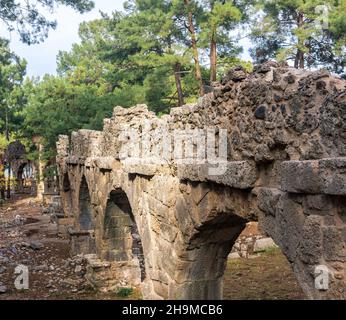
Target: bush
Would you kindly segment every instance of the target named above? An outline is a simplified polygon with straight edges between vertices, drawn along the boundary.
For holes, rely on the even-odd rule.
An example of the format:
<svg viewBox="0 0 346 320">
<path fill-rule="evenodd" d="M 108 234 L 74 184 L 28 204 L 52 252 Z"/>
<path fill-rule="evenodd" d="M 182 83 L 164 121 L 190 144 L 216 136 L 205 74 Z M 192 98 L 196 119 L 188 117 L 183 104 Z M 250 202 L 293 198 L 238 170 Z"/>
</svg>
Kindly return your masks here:
<svg viewBox="0 0 346 320">
<path fill-rule="evenodd" d="M 116 293 L 117 296 L 122 297 L 126 297 L 130 296 L 133 292 L 133 289 L 131 288 L 120 288 Z"/>
</svg>

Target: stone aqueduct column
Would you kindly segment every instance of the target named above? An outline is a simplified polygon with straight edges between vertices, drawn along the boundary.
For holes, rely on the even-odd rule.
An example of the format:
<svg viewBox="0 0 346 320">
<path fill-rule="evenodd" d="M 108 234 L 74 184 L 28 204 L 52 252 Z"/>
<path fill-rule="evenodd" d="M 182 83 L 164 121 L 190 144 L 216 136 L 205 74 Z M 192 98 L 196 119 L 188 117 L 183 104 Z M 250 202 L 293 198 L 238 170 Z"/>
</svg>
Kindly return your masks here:
<svg viewBox="0 0 346 320">
<path fill-rule="evenodd" d="M 309 299 L 345 299 L 346 243 L 346 204 L 345 193 L 346 179 L 345 175 L 346 169 L 346 158 L 340 158 L 304 161 L 288 161 L 280 163 L 280 188 L 271 188 L 263 187 L 254 189 L 258 197 L 259 221 L 262 229 L 273 238 L 280 247 L 290 263 L 303 290 Z M 316 281 L 318 276 L 321 272 L 325 272 L 328 278 L 328 290 L 316 290 Z"/>
<path fill-rule="evenodd" d="M 240 68 L 232 69 L 212 94 L 205 96 L 198 105 L 173 109 L 171 114 L 159 119 L 143 105 L 129 109 L 115 108 L 112 119 L 105 119 L 103 132 L 81 130 L 73 134 L 70 143 L 68 137 L 61 135 L 57 147 L 60 179 L 64 209 L 67 216 L 73 216 L 75 223 L 72 232 L 72 252 L 87 254 L 89 261 L 88 278 L 96 287 L 112 289 L 129 286 L 141 288 L 144 298 L 169 299 L 222 299 L 222 279 L 228 256 L 234 243 L 248 221 L 258 220 L 263 230 L 274 239 L 290 262 L 297 278 L 308 298 L 346 299 L 346 188 L 346 160 L 345 131 L 346 104 L 345 81 L 333 78 L 325 71 L 307 72 L 269 63 L 256 67 L 254 74 L 248 74 Z M 130 151 L 135 151 L 138 140 L 151 151 L 163 142 L 168 133 L 187 128 L 204 130 L 211 127 L 227 130 L 228 149 L 225 170 L 221 175 L 211 175 L 206 164 L 184 164 L 163 155 L 160 163 L 144 152 L 141 163 L 122 161 L 121 151 L 127 142 Z M 315 281 L 321 270 L 327 270 L 329 288 L 317 288 Z M 136 141 L 129 142 L 122 136 L 124 129 L 136 131 Z M 157 135 L 157 129 L 165 134 Z"/>
</svg>

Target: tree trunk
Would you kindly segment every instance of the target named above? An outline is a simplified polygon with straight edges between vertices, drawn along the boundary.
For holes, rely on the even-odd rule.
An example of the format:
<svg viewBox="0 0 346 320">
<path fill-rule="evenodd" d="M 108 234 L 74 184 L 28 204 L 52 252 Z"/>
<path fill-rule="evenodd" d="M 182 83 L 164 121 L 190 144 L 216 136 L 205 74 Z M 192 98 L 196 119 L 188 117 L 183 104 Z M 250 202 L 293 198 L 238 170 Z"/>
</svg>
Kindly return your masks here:
<svg viewBox="0 0 346 320">
<path fill-rule="evenodd" d="M 199 56 L 198 52 L 197 43 L 196 33 L 193 21 L 193 16 L 192 12 L 188 12 L 188 29 L 190 33 L 191 37 L 191 44 L 193 52 L 193 56 L 195 65 L 195 77 L 199 85 L 199 95 L 202 96 L 204 95 L 204 87 L 203 82 L 200 65 L 199 60 Z M 185 5 L 187 6 L 190 4 L 190 0 L 184 0 Z"/>
<path fill-rule="evenodd" d="M 303 69 L 305 67 L 304 58 L 304 52 L 300 49 L 298 47 L 295 59 L 294 67 L 298 69 L 299 68 Z M 303 13 L 299 12 L 298 15 L 297 20 L 297 24 L 298 28 L 302 28 L 304 23 L 304 17 Z M 302 41 L 298 40 L 298 45 L 299 47 L 304 45 L 304 43 Z"/>
<path fill-rule="evenodd" d="M 6 183 L 6 177 L 4 173 L 4 188 L 6 189 L 6 198 L 8 198 L 9 199 L 11 195 L 10 194 L 10 181 L 11 177 L 10 174 L 11 167 L 9 162 L 8 165 L 8 169 L 9 177 L 8 175 L 8 180 Z M 6 121 L 5 132 L 5 136 L 8 143 L 10 139 L 9 124 L 8 106 L 6 104 Z M 5 173 L 5 165 L 4 167 L 4 171 Z"/>
<path fill-rule="evenodd" d="M 8 173 L 7 188 L 7 192 L 6 196 L 8 200 L 9 199 L 11 198 L 11 163 L 9 163 L 8 166 Z"/>
<path fill-rule="evenodd" d="M 297 69 L 304 69 L 305 65 L 304 56 L 304 52 L 299 49 L 298 50 L 296 54 L 294 66 Z"/>
<path fill-rule="evenodd" d="M 212 34 L 210 48 L 210 80 L 211 82 L 215 82 L 217 78 L 217 51 L 216 34 L 215 29 Z"/>
<path fill-rule="evenodd" d="M 5 200 L 5 175 L 4 173 L 5 167 L 3 163 L 1 155 L 0 156 L 0 199 Z"/>
<path fill-rule="evenodd" d="M 178 94 L 178 104 L 179 106 L 183 106 L 185 104 L 184 99 L 182 87 L 181 82 L 181 65 L 178 61 L 174 66 L 174 70 L 176 86 Z"/>
</svg>

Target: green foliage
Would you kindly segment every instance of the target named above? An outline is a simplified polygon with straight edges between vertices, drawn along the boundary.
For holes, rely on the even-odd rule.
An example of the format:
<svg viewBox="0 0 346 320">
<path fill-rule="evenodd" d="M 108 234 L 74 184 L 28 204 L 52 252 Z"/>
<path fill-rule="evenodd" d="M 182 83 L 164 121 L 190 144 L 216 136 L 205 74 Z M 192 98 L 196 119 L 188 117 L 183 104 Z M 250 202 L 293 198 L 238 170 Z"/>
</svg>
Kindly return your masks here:
<svg viewBox="0 0 346 320">
<path fill-rule="evenodd" d="M 201 6 L 204 10 L 200 20 L 201 33 L 200 40 L 204 43 L 205 47 L 209 46 L 211 38 L 214 37 L 218 44 L 220 50 L 226 50 L 230 48 L 234 50 L 235 46 L 239 50 L 238 46 L 235 43 L 230 31 L 236 27 L 243 18 L 243 14 L 237 4 L 232 1 L 206 0 L 200 0 Z"/>
<path fill-rule="evenodd" d="M 271 1 L 261 0 L 131 0 L 126 2 L 124 12 L 113 12 L 110 16 L 102 13 L 100 19 L 80 24 L 79 33 L 80 43 L 74 44 L 71 51 L 59 53 L 57 61 L 58 67 L 58 76 L 46 76 L 42 79 L 27 79 L 23 82 L 26 64 L 9 50 L 8 41 L 0 40 L 0 133 L 13 132 L 13 138 L 20 138 L 26 147 L 29 159 L 51 159 L 55 154 L 55 143 L 59 134 L 69 134 L 79 128 L 101 130 L 104 118 L 111 117 L 115 106 L 129 107 L 144 102 L 160 116 L 168 113 L 170 109 L 183 103 L 195 103 L 199 96 L 200 82 L 196 80 L 196 53 L 193 49 L 191 31 L 188 26 L 190 17 L 194 26 L 203 82 L 207 86 L 215 77 L 215 72 L 219 80 L 231 67 L 241 65 L 250 72 L 253 66 L 251 62 L 243 61 L 238 57 L 242 49 L 239 45 L 240 36 L 234 31 L 242 30 L 244 34 L 251 26 L 251 37 L 255 44 L 252 54 L 256 62 L 262 62 L 274 58 L 278 60 L 296 59 L 299 52 L 308 66 L 323 66 L 339 73 L 344 72 L 345 58 L 346 0 L 284 0 Z M 54 9 L 57 4 L 67 5 L 81 12 L 89 11 L 93 5 L 90 0 L 56 0 L 28 1 L 28 16 L 24 15 L 16 0 L 0 0 L 0 14 L 0 20 L 7 21 L 9 29 L 16 29 L 16 23 L 21 21 L 17 30 L 21 35 L 23 41 L 30 44 L 43 40 L 49 29 L 55 27 L 55 22 L 49 21 L 42 16 L 42 8 Z M 316 28 L 316 23 L 320 18 L 314 9 L 321 4 L 329 5 L 329 30 Z M 45 149 L 40 155 L 32 141 L 32 137 L 42 137 Z M 304 18 L 298 25 L 298 17 Z M 212 63 L 212 54 L 217 65 Z"/>
<path fill-rule="evenodd" d="M 230 69 L 238 66 L 242 66 L 249 73 L 253 71 L 253 63 L 250 61 L 245 61 L 235 57 L 224 57 L 220 58 L 220 59 L 218 71 L 220 77 L 226 74 Z"/>
<path fill-rule="evenodd" d="M 329 1 L 321 0 L 280 0 L 274 1 L 258 0 L 258 11 L 263 13 L 254 16 L 251 26 L 252 30 L 252 38 L 255 43 L 255 46 L 252 51 L 252 55 L 256 62 L 262 62 L 276 58 L 280 61 L 297 60 L 301 54 L 300 60 L 308 67 L 324 67 L 340 74 L 345 73 L 346 59 L 346 0 Z M 327 23 L 327 26 L 323 27 L 323 23 Z"/>
<path fill-rule="evenodd" d="M 128 91 L 121 91 L 107 92 L 106 87 L 100 87 L 96 85 L 88 85 L 84 83 L 74 84 L 68 79 L 60 77 L 47 76 L 33 87 L 29 85 L 29 92 L 27 92 L 28 101 L 24 113 L 25 119 L 23 129 L 23 136 L 39 136 L 43 137 L 45 146 L 49 149 L 54 149 L 56 140 L 59 134 L 71 134 L 71 132 L 80 128 L 91 129 L 102 129 L 103 123 L 103 118 L 112 116 L 112 111 L 115 106 L 125 101 L 130 105 L 137 103 L 136 96 L 132 94 L 135 87 L 128 88 Z"/>
<path fill-rule="evenodd" d="M 131 288 L 120 288 L 116 293 L 117 296 L 120 297 L 124 298 L 128 297 L 133 294 L 133 289 Z"/>
<path fill-rule="evenodd" d="M 7 133 L 8 137 L 11 132 L 17 131 L 21 124 L 22 120 L 21 111 L 24 103 L 21 86 L 26 70 L 26 61 L 21 59 L 10 50 L 9 45 L 9 41 L 0 38 L 0 133 Z"/>
<path fill-rule="evenodd" d="M 44 180 L 45 179 L 47 179 L 56 177 L 58 172 L 57 170 L 57 166 L 56 165 L 52 166 L 46 167 L 43 173 Z"/>
<path fill-rule="evenodd" d="M 101 79 L 110 91 L 126 92 L 133 87 L 138 92 L 136 96 L 141 99 L 136 101 L 143 103 L 147 103 L 152 110 L 159 112 L 177 105 L 177 100 L 174 76 L 174 65 L 179 62 L 182 66 L 182 83 L 185 96 L 196 95 L 195 86 L 189 82 L 195 82 L 194 78 L 184 76 L 192 72 L 192 58 L 182 42 L 183 35 L 172 22 L 170 6 L 165 6 L 166 1 L 154 1 L 147 6 L 140 2 L 127 3 L 128 14 L 116 12 L 111 16 L 104 15 L 102 20 L 82 24 L 80 29 L 81 45 L 75 45 L 70 53 L 60 52 L 58 59 L 59 71 L 61 75 L 66 75 L 76 82 L 86 80 L 95 83 Z M 127 100 L 124 99 L 121 105 L 128 106 Z M 88 72 L 95 77 L 89 77 Z M 95 69 L 95 65 L 100 67 Z M 99 70 L 103 71 L 102 75 Z"/>
<path fill-rule="evenodd" d="M 9 143 L 10 142 L 6 139 L 5 135 L 1 134 L 0 135 L 0 154 L 3 154 L 5 151 Z"/>
<path fill-rule="evenodd" d="M 160 115 L 168 113 L 171 108 L 178 105 L 178 91 L 175 66 L 180 65 L 180 79 L 185 103 L 197 102 L 199 85 L 194 76 L 194 63 L 187 29 L 184 27 L 185 11 L 184 1 L 178 0 L 171 1 L 161 0 L 133 0 L 125 3 L 125 12 L 115 12 L 111 15 L 102 14 L 102 18 L 89 22 L 82 23 L 79 30 L 80 44 L 74 44 L 71 52 L 60 52 L 58 56 L 58 77 L 46 76 L 40 82 L 35 79 L 27 80 L 23 87 L 27 103 L 23 114 L 25 119 L 22 133 L 24 137 L 42 136 L 45 147 L 45 157 L 50 158 L 54 153 L 56 139 L 59 134 L 68 134 L 80 128 L 102 130 L 103 119 L 112 115 L 113 108 L 118 105 L 128 107 L 141 103 L 146 103 L 150 109 Z M 204 1 L 191 1 L 190 5 L 194 15 L 200 48 L 208 49 L 211 33 L 210 25 L 215 33 L 220 57 L 219 77 L 227 67 L 240 62 L 236 57 L 240 50 L 229 33 L 239 22 L 245 19 L 246 15 L 240 13 L 247 1 L 239 1 L 236 6 L 230 1 L 208 1 L 208 7 L 203 8 Z M 209 68 L 202 68 L 202 75 L 207 84 L 209 77 Z M 32 150 L 29 156 L 35 158 L 38 154 L 36 150 Z"/>
</svg>

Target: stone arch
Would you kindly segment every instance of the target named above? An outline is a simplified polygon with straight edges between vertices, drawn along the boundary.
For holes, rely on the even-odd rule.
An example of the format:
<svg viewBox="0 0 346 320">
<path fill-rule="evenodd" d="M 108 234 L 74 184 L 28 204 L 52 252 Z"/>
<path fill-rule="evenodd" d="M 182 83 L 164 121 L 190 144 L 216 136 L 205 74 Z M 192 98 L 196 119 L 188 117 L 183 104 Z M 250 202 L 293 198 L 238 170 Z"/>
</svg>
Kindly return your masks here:
<svg viewBox="0 0 346 320">
<path fill-rule="evenodd" d="M 79 208 L 78 223 L 80 230 L 85 231 L 89 231 L 94 229 L 94 221 L 92 213 L 92 209 L 91 200 L 88 184 L 86 179 L 84 175 L 83 175 L 80 186 L 79 193 Z"/>
<path fill-rule="evenodd" d="M 179 297 L 181 299 L 191 298 L 200 300 L 209 299 L 219 299 L 223 297 L 223 277 L 227 262 L 228 256 L 235 242 L 245 227 L 247 220 L 235 215 L 230 215 L 225 212 L 210 220 L 205 223 L 192 238 L 187 250 L 191 259 L 188 267 L 190 276 L 182 287 L 183 289 Z"/>
<path fill-rule="evenodd" d="M 128 109 L 116 108 L 111 119 L 106 119 L 103 132 L 81 130 L 72 134 L 70 148 L 67 136 L 60 137 L 58 144 L 58 161 L 63 167 L 71 165 L 69 169 L 72 177 L 73 172 L 91 167 L 94 173 L 86 170 L 89 181 L 93 181 L 93 205 L 98 217 L 97 229 L 102 229 L 102 220 L 109 188 L 121 184 L 129 197 L 139 225 L 147 261 L 148 290 L 160 298 L 182 299 L 220 298 L 221 274 L 212 270 L 221 270 L 225 259 L 224 254 L 231 246 L 235 238 L 247 221 L 256 218 L 262 229 L 279 245 L 291 264 L 308 298 L 334 298 L 345 297 L 346 246 L 345 205 L 346 188 L 345 175 L 346 162 L 342 127 L 345 84 L 343 80 L 333 78 L 323 71 L 307 72 L 271 63 L 256 67 L 251 75 L 240 69 L 231 70 L 214 93 L 201 99 L 198 104 L 174 109 L 165 119 L 156 118 L 146 107 L 141 105 Z M 176 128 L 183 129 L 200 128 L 204 130 L 211 126 L 227 130 L 228 147 L 226 172 L 220 175 L 210 174 L 207 163 L 188 165 L 162 154 L 165 164 L 156 165 L 153 158 L 143 154 L 140 164 L 120 161 L 120 149 L 124 145 L 119 133 L 121 125 L 125 123 L 141 137 L 146 133 L 152 137 L 148 150 L 155 149 L 165 137 L 157 137 L 155 128 L 173 135 Z M 323 264 L 335 276 L 330 282 L 330 290 L 318 290 L 315 285 L 315 270 Z M 122 275 L 116 272 L 125 264 L 119 263 L 113 275 L 118 284 L 124 282 L 119 278 L 130 273 L 128 267 Z M 138 128 L 149 119 L 151 124 L 147 132 L 141 132 Z M 108 171 L 115 181 L 113 185 L 105 178 Z M 194 181 L 199 185 L 191 187 L 185 181 Z M 107 285 L 111 278 L 107 275 Z M 137 146 L 131 142 L 128 146 Z"/>
<path fill-rule="evenodd" d="M 107 202 L 103 222 L 103 232 L 102 239 L 101 258 L 113 262 L 117 262 L 130 263 L 133 269 L 133 264 L 137 266 L 137 270 L 133 272 L 141 277 L 134 282 L 139 283 L 144 281 L 146 277 L 145 264 L 142 244 L 138 229 L 132 210 L 129 200 L 125 192 L 119 188 L 110 192 Z"/>
<path fill-rule="evenodd" d="M 17 188 L 16 188 L 18 193 L 23 193 L 25 192 L 26 182 L 30 179 L 32 179 L 34 171 L 31 164 L 32 163 L 26 162 L 20 165 L 17 170 L 16 177 L 17 184 Z"/>
<path fill-rule="evenodd" d="M 17 181 L 16 190 L 18 193 L 22 193 L 23 191 L 23 178 L 22 178 L 24 167 L 28 164 L 26 163 L 22 163 L 24 164 L 20 165 L 17 171 L 16 180 Z"/>
<path fill-rule="evenodd" d="M 96 251 L 94 223 L 93 210 L 91 203 L 91 198 L 87 181 L 85 176 L 83 174 L 81 181 L 79 189 L 79 196 L 76 198 L 79 200 L 77 206 L 77 213 L 75 219 L 75 229 L 69 231 L 71 238 L 71 255 L 82 254 L 94 254 Z"/>
<path fill-rule="evenodd" d="M 177 253 L 178 259 L 175 280 L 170 289 L 168 299 L 192 299 L 196 300 L 223 299 L 223 277 L 229 255 L 235 242 L 250 220 L 253 211 L 251 193 L 245 190 L 237 190 L 216 184 L 196 183 L 189 182 L 183 196 L 178 198 L 175 209 L 179 225 L 179 229 L 183 231 L 183 245 Z"/>
<path fill-rule="evenodd" d="M 345 198 L 338 195 L 315 194 L 309 193 L 285 192 L 281 190 L 270 188 L 261 188 L 258 193 L 260 210 L 258 215 L 260 228 L 274 240 L 288 260 L 301 287 L 308 299 L 345 299 L 345 281 L 339 276 L 345 267 L 346 253 L 344 223 L 341 218 L 345 213 Z M 317 289 L 315 280 L 321 266 L 327 270 L 324 274 L 325 280 L 324 284 L 328 283 L 328 289 Z M 299 174 L 290 173 L 289 178 L 295 180 L 294 187 L 299 188 L 298 179 L 301 179 Z M 309 181 L 309 178 L 301 181 Z"/>
</svg>

